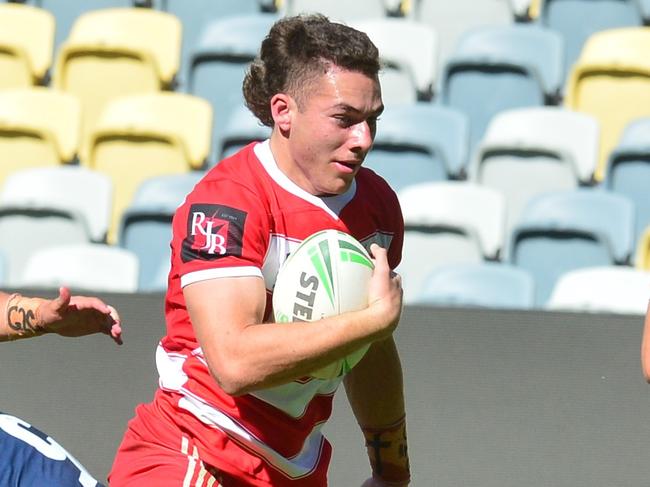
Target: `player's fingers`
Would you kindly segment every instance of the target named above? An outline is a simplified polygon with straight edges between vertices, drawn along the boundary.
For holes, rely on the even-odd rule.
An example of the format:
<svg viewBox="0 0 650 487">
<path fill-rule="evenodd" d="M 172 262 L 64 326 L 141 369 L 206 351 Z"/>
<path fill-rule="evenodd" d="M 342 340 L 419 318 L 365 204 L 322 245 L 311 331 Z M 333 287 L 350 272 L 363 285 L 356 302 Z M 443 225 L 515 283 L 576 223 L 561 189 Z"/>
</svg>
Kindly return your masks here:
<svg viewBox="0 0 650 487">
<path fill-rule="evenodd" d="M 116 324 L 113 324 L 109 333 L 111 337 L 118 345 L 122 345 L 123 343 L 121 326 L 119 324 L 115 323 Z"/>
<path fill-rule="evenodd" d="M 113 322 L 119 325 L 120 323 L 120 319 L 119 315 L 117 311 L 114 307 L 110 305 L 106 305 L 106 307 L 108 311 L 109 316 L 112 318 Z"/>
<path fill-rule="evenodd" d="M 375 267 L 384 270 L 389 269 L 387 255 L 387 250 L 377 244 L 373 243 L 370 248 L 374 261 Z"/>
<path fill-rule="evenodd" d="M 109 315 L 111 311 L 110 307 L 100 299 L 95 297 L 77 296 L 73 296 L 70 300 L 70 305 L 76 306 L 75 307 L 80 310 L 87 309 L 94 309 L 104 314 Z"/>
<path fill-rule="evenodd" d="M 52 305 L 55 311 L 61 311 L 65 309 L 69 305 L 71 297 L 70 291 L 67 287 L 63 286 L 59 288 L 59 294 L 56 298 L 52 300 Z"/>
</svg>

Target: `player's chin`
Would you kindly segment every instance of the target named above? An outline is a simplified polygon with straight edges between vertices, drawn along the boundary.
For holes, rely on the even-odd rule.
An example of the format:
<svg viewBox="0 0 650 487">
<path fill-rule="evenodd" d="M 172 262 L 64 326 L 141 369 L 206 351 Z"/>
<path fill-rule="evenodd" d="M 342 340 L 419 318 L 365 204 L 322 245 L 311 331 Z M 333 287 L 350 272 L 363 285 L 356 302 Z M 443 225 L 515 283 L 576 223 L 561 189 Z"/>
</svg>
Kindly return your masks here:
<svg viewBox="0 0 650 487">
<path fill-rule="evenodd" d="M 334 179 L 329 185 L 327 193 L 333 195 L 339 195 L 347 192 L 350 188 L 354 180 L 354 176 L 340 176 Z"/>
</svg>

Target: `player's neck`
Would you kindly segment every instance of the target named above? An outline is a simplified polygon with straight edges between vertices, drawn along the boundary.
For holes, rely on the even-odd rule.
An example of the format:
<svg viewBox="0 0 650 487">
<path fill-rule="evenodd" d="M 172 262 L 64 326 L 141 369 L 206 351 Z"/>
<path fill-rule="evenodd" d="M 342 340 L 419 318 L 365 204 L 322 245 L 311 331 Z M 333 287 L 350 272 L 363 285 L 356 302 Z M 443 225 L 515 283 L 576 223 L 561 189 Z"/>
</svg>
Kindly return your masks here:
<svg viewBox="0 0 650 487">
<path fill-rule="evenodd" d="M 277 128 L 274 128 L 270 138 L 270 149 L 277 166 L 280 171 L 296 185 L 305 191 L 313 195 L 318 196 L 313 187 L 309 182 L 306 176 L 300 169 L 293 159 L 289 147 L 287 138 L 279 132 Z"/>
</svg>

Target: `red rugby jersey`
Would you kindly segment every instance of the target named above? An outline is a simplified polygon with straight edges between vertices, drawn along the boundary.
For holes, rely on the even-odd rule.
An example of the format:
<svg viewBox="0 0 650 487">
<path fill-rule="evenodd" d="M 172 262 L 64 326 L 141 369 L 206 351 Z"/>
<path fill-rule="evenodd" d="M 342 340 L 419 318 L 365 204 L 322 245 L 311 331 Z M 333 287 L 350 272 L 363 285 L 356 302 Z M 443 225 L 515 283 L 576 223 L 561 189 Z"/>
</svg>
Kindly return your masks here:
<svg viewBox="0 0 650 487">
<path fill-rule="evenodd" d="M 182 293 L 182 286 L 206 279 L 239 276 L 259 276 L 264 279 L 267 291 L 266 317 L 271 316 L 271 295 L 279 267 L 291 250 L 307 236 L 324 229 L 336 229 L 351 234 L 368 248 L 373 241 L 387 248 L 391 267 L 395 268 L 400 261 L 403 235 L 403 221 L 397 198 L 386 182 L 369 169 L 361 168 L 350 189 L 344 194 L 331 197 L 316 197 L 299 188 L 278 169 L 267 141 L 249 145 L 236 154 L 215 166 L 196 186 L 177 211 L 173 221 L 172 260 L 166 303 L 167 335 L 161 340 L 156 356 L 161 389 L 181 394 L 177 407 L 199 418 L 205 427 L 192 432 L 205 445 L 215 445 L 200 453 L 203 460 L 225 471 L 230 471 L 232 466 L 252 476 L 273 477 L 273 485 L 322 485 L 314 482 L 314 471 L 324 472 L 330 456 L 329 445 L 319 430 L 330 415 L 333 395 L 342 379 L 322 380 L 307 378 L 284 385 L 237 397 L 230 396 L 223 392 L 211 376 L 193 330 Z"/>
</svg>

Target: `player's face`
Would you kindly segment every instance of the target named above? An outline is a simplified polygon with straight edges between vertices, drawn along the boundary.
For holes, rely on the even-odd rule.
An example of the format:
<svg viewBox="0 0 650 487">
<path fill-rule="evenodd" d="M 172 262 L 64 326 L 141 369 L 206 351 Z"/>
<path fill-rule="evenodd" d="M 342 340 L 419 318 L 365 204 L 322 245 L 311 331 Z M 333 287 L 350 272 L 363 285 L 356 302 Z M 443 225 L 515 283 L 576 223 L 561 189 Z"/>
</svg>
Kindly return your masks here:
<svg viewBox="0 0 650 487">
<path fill-rule="evenodd" d="M 302 188 L 315 195 L 330 195 L 343 193 L 349 188 L 373 142 L 376 131 L 377 119 L 383 109 L 379 81 L 360 73 L 333 67 L 307 89 L 303 101 L 293 110 L 289 140 L 289 147 L 292 163 L 289 176 Z"/>
</svg>

